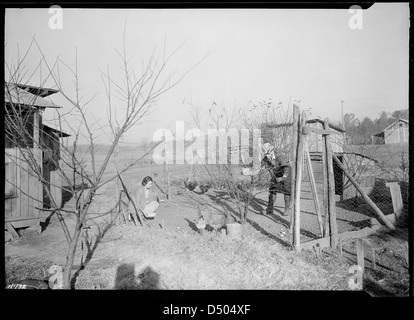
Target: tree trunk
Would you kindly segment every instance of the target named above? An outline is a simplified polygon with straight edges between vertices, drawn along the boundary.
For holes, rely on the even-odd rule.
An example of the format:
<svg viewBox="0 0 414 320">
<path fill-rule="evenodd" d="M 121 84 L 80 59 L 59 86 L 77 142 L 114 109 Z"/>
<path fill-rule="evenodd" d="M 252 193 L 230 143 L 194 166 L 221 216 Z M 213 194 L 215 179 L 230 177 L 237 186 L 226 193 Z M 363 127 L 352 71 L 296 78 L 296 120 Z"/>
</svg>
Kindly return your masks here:
<svg viewBox="0 0 414 320">
<path fill-rule="evenodd" d="M 75 253 L 76 255 L 76 250 L 80 235 L 81 235 L 82 223 L 78 222 L 77 222 L 75 227 L 75 231 L 70 243 L 69 244 L 69 248 L 66 260 L 63 276 L 63 289 L 71 289 L 71 270 L 74 263 Z"/>
<path fill-rule="evenodd" d="M 243 218 L 243 222 L 244 224 L 247 220 L 248 209 L 250 202 L 251 198 L 250 196 L 250 192 L 249 194 L 248 192 L 247 197 L 244 208 Z"/>
</svg>

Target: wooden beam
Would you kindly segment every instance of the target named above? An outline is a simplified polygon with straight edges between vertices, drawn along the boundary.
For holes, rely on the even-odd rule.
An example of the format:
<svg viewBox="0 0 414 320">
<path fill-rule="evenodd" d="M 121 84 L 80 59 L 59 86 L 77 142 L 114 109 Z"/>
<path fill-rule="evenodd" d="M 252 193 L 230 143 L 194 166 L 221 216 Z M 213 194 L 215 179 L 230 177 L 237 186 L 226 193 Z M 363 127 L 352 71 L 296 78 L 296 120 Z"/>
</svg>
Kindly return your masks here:
<svg viewBox="0 0 414 320">
<path fill-rule="evenodd" d="M 317 239 L 306 242 L 301 244 L 301 249 L 304 250 L 312 250 L 312 249 L 316 250 L 317 245 L 321 248 L 325 248 L 330 246 L 330 237 L 326 237 L 318 239 Z"/>
<path fill-rule="evenodd" d="M 397 182 L 390 182 L 385 185 L 390 189 L 392 200 L 393 208 L 396 220 L 400 217 L 403 208 L 403 204 L 400 186 Z"/>
<path fill-rule="evenodd" d="M 363 238 L 368 236 L 377 232 L 381 227 L 379 224 L 378 226 L 374 226 L 370 228 L 367 227 L 360 230 L 354 231 L 349 231 L 342 233 L 338 234 L 338 243 L 347 240 L 357 238 Z M 317 243 L 322 248 L 331 246 L 330 245 L 330 237 L 328 236 L 326 237 L 309 241 L 301 244 L 302 251 L 303 250 L 309 250 L 316 246 Z"/>
<path fill-rule="evenodd" d="M 295 209 L 293 213 L 294 215 L 294 232 L 293 243 L 295 247 L 296 251 L 300 251 L 300 208 L 301 186 L 302 178 L 303 156 L 303 140 L 304 136 L 301 133 L 301 129 L 305 124 L 306 118 L 304 110 L 299 118 L 298 123 L 299 127 L 297 132 L 298 136 L 298 147 L 296 157 L 295 165 L 296 169 L 295 192 Z"/>
<path fill-rule="evenodd" d="M 341 238 L 338 243 L 339 250 L 341 258 L 343 257 L 343 241 Z"/>
<path fill-rule="evenodd" d="M 408 241 L 405 241 L 404 246 L 404 254 L 407 264 L 408 267 L 409 265 L 409 248 Z"/>
<path fill-rule="evenodd" d="M 364 199 L 371 207 L 375 212 L 383 223 L 391 230 L 395 230 L 395 228 L 392 223 L 391 224 L 382 212 L 376 205 L 367 195 L 361 188 L 357 182 L 355 180 L 347 171 L 338 158 L 333 154 L 332 156 L 335 161 L 338 165 L 340 169 L 344 172 L 347 177 L 355 187 Z"/>
<path fill-rule="evenodd" d="M 328 192 L 328 173 L 327 158 L 326 145 L 323 137 L 322 140 L 322 159 L 323 181 L 323 195 L 324 215 L 324 219 L 325 223 L 324 234 L 325 237 L 328 237 L 330 232 L 329 221 L 329 212 L 328 203 L 329 205 L 328 197 L 329 199 Z"/>
<path fill-rule="evenodd" d="M 295 214 L 294 216 L 295 208 L 295 197 L 296 175 L 296 162 L 297 154 L 298 134 L 297 136 L 298 129 L 299 107 L 293 104 L 293 122 L 292 137 L 291 166 L 291 205 L 290 205 L 292 212 L 290 219 L 290 233 L 292 236 L 291 243 L 294 243 L 294 226 Z"/>
<path fill-rule="evenodd" d="M 321 213 L 319 201 L 317 193 L 317 189 L 315 180 L 312 167 L 309 151 L 308 144 L 305 136 L 304 145 L 304 149 L 305 159 L 307 167 L 312 193 L 314 201 L 315 210 L 317 214 L 320 230 L 322 238 L 324 235 L 323 221 Z"/>
<path fill-rule="evenodd" d="M 122 187 L 126 194 L 128 199 L 133 205 L 136 215 L 132 214 L 131 215 L 137 227 L 138 225 L 138 224 L 136 220 L 138 220 L 142 226 L 144 226 L 143 221 L 144 221 L 142 216 L 141 216 L 139 211 L 137 208 L 135 203 L 133 199 L 130 195 L 128 190 L 122 179 L 121 175 L 118 172 L 118 177 L 121 183 Z M 136 218 L 138 219 L 135 219 Z"/>
<path fill-rule="evenodd" d="M 359 238 L 357 238 L 356 241 L 357 263 L 362 268 L 362 272 L 364 272 L 364 247 L 363 240 Z"/>
<path fill-rule="evenodd" d="M 394 225 L 396 223 L 396 219 L 395 214 L 388 214 L 384 216 L 387 218 L 386 219 L 392 224 Z M 378 225 L 380 225 L 380 223 L 377 218 L 370 218 L 369 221 L 370 219 L 371 226 Z"/>
<path fill-rule="evenodd" d="M 377 232 L 381 227 L 382 226 L 374 226 L 372 227 L 368 227 L 358 230 L 354 231 L 350 231 L 342 233 L 338 235 L 339 239 L 343 241 L 355 238 L 361 238 L 366 237 Z"/>
<path fill-rule="evenodd" d="M 327 135 L 334 134 L 334 132 L 328 129 L 329 130 L 324 129 L 316 128 L 318 127 L 314 127 L 304 126 L 302 130 L 302 134 L 306 135 L 311 133 L 313 132 L 318 134 Z"/>
<path fill-rule="evenodd" d="M 372 261 L 372 267 L 375 271 L 376 269 L 376 249 L 373 247 L 371 247 Z"/>
<path fill-rule="evenodd" d="M 332 159 L 333 155 L 331 144 L 329 135 L 322 138 L 325 140 L 326 149 L 326 163 L 327 167 L 328 195 L 328 204 L 329 220 L 331 243 L 331 247 L 336 248 L 338 241 L 338 235 L 336 214 L 335 205 L 335 183 L 334 178 L 333 163 Z M 329 131 L 329 125 L 327 119 L 324 122 L 324 128 Z"/>
<path fill-rule="evenodd" d="M 19 235 L 11 224 L 12 223 L 7 222 L 6 225 L 6 229 L 13 237 L 14 238 L 19 237 Z"/>
<path fill-rule="evenodd" d="M 32 216 L 28 216 L 24 217 L 5 217 L 5 222 L 10 222 L 21 221 L 25 221 L 34 220 L 38 219 L 38 217 Z"/>
</svg>

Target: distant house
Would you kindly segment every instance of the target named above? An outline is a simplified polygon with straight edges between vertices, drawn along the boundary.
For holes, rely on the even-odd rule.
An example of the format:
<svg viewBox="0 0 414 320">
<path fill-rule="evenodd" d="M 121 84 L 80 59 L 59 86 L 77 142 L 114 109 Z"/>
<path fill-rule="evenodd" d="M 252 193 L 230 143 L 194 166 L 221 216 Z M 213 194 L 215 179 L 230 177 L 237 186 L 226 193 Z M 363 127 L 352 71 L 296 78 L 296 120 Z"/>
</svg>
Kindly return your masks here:
<svg viewBox="0 0 414 320">
<path fill-rule="evenodd" d="M 12 230 L 39 224 L 40 214 L 39 209 L 50 207 L 50 200 L 45 191 L 47 187 L 58 206 L 61 205 L 61 178 L 57 170 L 60 157 L 60 146 L 59 139 L 70 135 L 42 123 L 42 112 L 47 108 L 61 108 L 45 97 L 58 92 L 58 90 L 5 82 L 5 96 L 4 117 L 11 120 L 5 123 L 5 220 L 6 228 L 12 235 L 16 232 Z M 24 121 L 25 132 L 23 140 L 18 134 L 20 129 L 10 124 L 16 121 Z M 38 174 L 34 172 L 35 168 L 40 168 L 45 183 L 40 182 Z"/>
<path fill-rule="evenodd" d="M 404 143 L 408 143 L 409 135 L 409 121 L 404 119 L 399 119 L 387 127 L 381 132 L 371 136 L 372 140 L 372 144 L 387 144 Z"/>
</svg>

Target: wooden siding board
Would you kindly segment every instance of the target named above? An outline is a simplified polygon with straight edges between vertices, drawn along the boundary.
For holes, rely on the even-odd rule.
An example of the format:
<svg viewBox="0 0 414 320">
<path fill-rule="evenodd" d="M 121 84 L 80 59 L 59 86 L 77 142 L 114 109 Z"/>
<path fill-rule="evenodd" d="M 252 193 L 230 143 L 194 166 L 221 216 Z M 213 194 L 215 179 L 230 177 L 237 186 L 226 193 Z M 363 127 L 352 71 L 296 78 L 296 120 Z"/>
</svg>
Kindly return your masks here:
<svg viewBox="0 0 414 320">
<path fill-rule="evenodd" d="M 20 161 L 20 156 L 14 158 L 16 159 L 15 171 L 16 169 L 16 193 L 18 197 L 16 199 L 16 209 L 15 207 L 16 212 L 15 214 L 16 216 L 20 216 L 21 214 L 21 200 L 22 202 L 21 194 L 17 188 L 17 186 L 19 186 L 21 182 L 21 170 L 20 165 L 21 159 Z M 17 154 L 17 149 L 14 149 L 15 153 L 16 156 Z"/>
<path fill-rule="evenodd" d="M 53 187 L 54 191 L 54 198 L 57 205 L 58 206 L 60 206 L 62 202 L 61 182 L 61 178 L 58 171 L 53 171 L 52 174 L 53 174 L 54 182 L 55 186 Z"/>
<path fill-rule="evenodd" d="M 28 210 L 29 200 L 28 196 L 29 192 L 29 184 L 28 163 L 23 159 L 23 155 L 21 155 L 20 164 L 21 171 L 20 176 L 20 188 L 21 190 L 19 192 L 21 200 L 20 204 L 21 208 L 20 212 L 18 212 L 16 216 L 21 217 L 28 217 Z"/>
<path fill-rule="evenodd" d="M 37 192 L 36 187 L 35 176 L 33 175 L 33 171 L 29 164 L 28 169 L 29 167 L 28 180 L 28 187 L 29 191 L 28 202 L 28 208 L 27 215 L 28 217 L 32 217 L 35 215 L 33 214 L 34 208 L 34 198 L 37 198 Z"/>
<path fill-rule="evenodd" d="M 12 216 L 12 204 L 11 200 L 13 199 L 5 199 L 5 216 L 6 220 L 7 218 Z"/>
<path fill-rule="evenodd" d="M 13 172 L 12 168 L 13 164 L 9 163 L 5 165 L 5 194 L 10 195 L 11 195 L 13 191 L 12 182 L 13 176 Z M 13 203 L 12 198 L 5 200 L 6 202 L 5 212 L 5 216 L 12 216 L 13 214 Z"/>
</svg>

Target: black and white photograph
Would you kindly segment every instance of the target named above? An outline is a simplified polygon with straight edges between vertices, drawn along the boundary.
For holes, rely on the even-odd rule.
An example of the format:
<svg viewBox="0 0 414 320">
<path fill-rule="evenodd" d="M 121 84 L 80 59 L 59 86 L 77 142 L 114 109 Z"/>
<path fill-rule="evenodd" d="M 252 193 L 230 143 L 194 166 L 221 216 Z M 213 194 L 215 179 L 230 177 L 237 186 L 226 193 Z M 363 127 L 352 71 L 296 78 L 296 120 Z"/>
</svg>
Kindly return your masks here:
<svg viewBox="0 0 414 320">
<path fill-rule="evenodd" d="M 181 7 L 67 7 L 58 4 L 44 7 L 9 7 L 4 9 L 4 41 L 5 227 L 5 291 L 34 289 L 83 291 L 145 290 L 149 292 L 215 292 L 247 292 L 254 298 L 255 292 L 324 292 L 362 294 L 372 297 L 412 297 L 410 273 L 411 264 L 409 150 L 410 3 L 341 4 L 331 6 L 278 6 L 213 8 Z M 204 315 L 248 315 L 253 306 L 241 301 L 237 304 L 182 305 L 166 304 L 153 313 L 194 317 Z"/>
</svg>

